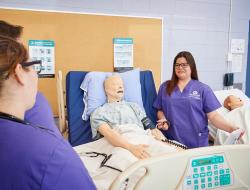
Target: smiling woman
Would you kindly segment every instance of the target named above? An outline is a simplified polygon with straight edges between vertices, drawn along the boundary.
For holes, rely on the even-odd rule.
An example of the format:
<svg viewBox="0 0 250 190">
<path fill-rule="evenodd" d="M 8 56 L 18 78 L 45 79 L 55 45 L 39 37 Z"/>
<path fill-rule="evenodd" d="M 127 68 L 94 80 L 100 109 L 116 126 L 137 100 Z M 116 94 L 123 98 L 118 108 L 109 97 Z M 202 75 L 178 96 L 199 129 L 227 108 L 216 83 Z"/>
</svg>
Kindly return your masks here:
<svg viewBox="0 0 250 190">
<path fill-rule="evenodd" d="M 208 146 L 208 137 L 209 133 L 207 125 L 209 119 L 216 127 L 229 132 L 231 132 L 238 129 L 224 120 L 216 111 L 221 106 L 219 102 L 210 87 L 199 81 L 194 58 L 190 52 L 183 51 L 183 52 L 178 53 L 173 62 L 173 71 L 171 80 L 164 82 L 161 86 L 157 97 L 153 106 L 157 109 L 158 123 L 163 123 L 157 126 L 164 131 L 162 131 L 166 137 L 172 140 L 175 140 L 184 144 L 189 148 Z M 163 122 L 169 119 L 169 123 Z"/>
</svg>

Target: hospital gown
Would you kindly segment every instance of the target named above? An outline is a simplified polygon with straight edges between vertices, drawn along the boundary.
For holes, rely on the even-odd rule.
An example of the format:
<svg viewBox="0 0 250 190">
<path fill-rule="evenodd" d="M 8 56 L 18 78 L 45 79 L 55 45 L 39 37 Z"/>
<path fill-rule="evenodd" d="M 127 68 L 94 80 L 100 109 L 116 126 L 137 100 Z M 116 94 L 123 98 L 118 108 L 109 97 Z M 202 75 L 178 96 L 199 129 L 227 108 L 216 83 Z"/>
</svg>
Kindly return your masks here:
<svg viewBox="0 0 250 190">
<path fill-rule="evenodd" d="M 101 136 L 98 132 L 98 128 L 99 128 L 101 124 L 107 123 L 111 128 L 115 128 L 117 125 L 126 124 L 135 124 L 142 128 L 143 128 L 143 125 L 141 121 L 144 117 L 146 117 L 145 111 L 138 105 L 136 103 L 121 101 L 122 102 L 106 103 L 102 106 L 96 109 L 91 115 L 90 122 L 91 122 L 92 136 L 94 138 L 98 138 Z"/>
</svg>

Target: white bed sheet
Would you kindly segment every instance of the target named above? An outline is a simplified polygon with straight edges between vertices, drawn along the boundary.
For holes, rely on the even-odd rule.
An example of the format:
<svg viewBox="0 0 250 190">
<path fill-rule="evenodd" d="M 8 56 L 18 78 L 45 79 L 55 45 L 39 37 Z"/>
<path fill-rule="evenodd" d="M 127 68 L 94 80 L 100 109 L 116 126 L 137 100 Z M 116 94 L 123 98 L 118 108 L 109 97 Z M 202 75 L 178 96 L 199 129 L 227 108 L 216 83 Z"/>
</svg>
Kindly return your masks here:
<svg viewBox="0 0 250 190">
<path fill-rule="evenodd" d="M 250 125 L 249 113 L 248 109 L 250 109 L 250 98 L 245 95 L 241 90 L 237 89 L 232 89 L 228 90 L 224 90 L 216 91 L 214 92 L 216 96 L 220 103 L 221 103 L 222 107 L 217 110 L 219 114 L 220 114 L 227 120 L 233 123 L 240 128 L 242 128 L 246 130 L 246 134 L 244 135 L 243 140 L 239 142 L 242 143 L 249 143 L 249 135 Z M 230 95 L 234 95 L 242 99 L 244 103 L 244 107 L 236 109 L 232 111 L 227 110 L 223 105 L 225 98 Z M 214 140 L 215 145 L 219 145 L 223 144 L 225 140 L 228 136 L 228 133 L 224 132 L 225 131 L 218 130 L 211 124 L 208 125 L 208 126 L 210 133 Z"/>
<path fill-rule="evenodd" d="M 245 130 L 245 132 L 244 136 L 240 139 L 238 143 L 241 144 L 250 144 L 249 138 L 250 136 L 250 107 L 245 106 L 233 110 L 224 115 L 224 118 L 231 123 L 232 123 L 236 126 Z M 229 135 L 230 134 L 226 132 L 219 129 L 218 128 L 217 133 L 214 142 L 215 145 L 219 145 L 224 144 L 225 141 Z"/>
<path fill-rule="evenodd" d="M 120 172 L 106 167 L 99 167 L 104 157 L 100 156 L 94 158 L 86 156 L 86 152 L 95 152 L 104 153 L 108 155 L 112 154 L 111 158 L 105 163 L 108 165 L 114 167 L 123 171 L 133 163 L 138 160 L 135 156 L 125 149 L 117 147 L 114 147 L 103 138 L 93 142 L 89 143 L 75 147 L 74 148 L 84 163 L 87 169 L 95 184 L 99 190 L 107 190 L 116 177 L 120 174 Z M 135 125 L 131 124 L 117 126 L 116 130 L 125 138 L 132 144 L 146 144 L 150 146 L 147 149 L 151 156 L 161 155 L 178 152 L 181 149 L 176 149 L 176 147 L 154 139 L 149 131 L 146 131 L 139 127 Z M 142 170 L 137 172 L 134 176 L 130 178 L 126 189 L 133 189 L 134 184 L 136 183 L 145 172 Z"/>
</svg>

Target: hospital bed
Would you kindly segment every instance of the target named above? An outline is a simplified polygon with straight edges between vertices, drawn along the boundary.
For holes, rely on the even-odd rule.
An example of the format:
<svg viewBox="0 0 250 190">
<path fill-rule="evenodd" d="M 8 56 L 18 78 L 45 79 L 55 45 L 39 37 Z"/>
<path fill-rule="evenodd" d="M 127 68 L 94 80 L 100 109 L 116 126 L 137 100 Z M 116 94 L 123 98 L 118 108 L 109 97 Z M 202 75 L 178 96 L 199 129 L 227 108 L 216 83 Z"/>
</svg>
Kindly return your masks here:
<svg viewBox="0 0 250 190">
<path fill-rule="evenodd" d="M 227 120 L 231 123 L 233 123 L 238 127 L 242 128 L 245 130 L 245 134 L 243 138 L 241 143 L 248 143 L 250 142 L 249 137 L 250 139 L 250 119 L 249 121 L 250 113 L 250 98 L 244 94 L 244 92 L 238 89 L 231 89 L 227 90 L 224 90 L 214 91 L 215 95 L 221 104 L 223 106 L 217 110 L 218 113 Z M 217 145 L 223 144 L 225 140 L 228 135 L 225 131 L 218 130 L 211 124 L 208 125 L 210 135 L 214 140 L 214 144 Z M 231 111 L 227 110 L 223 105 L 225 100 L 229 95 L 233 95 L 240 98 L 244 103 L 244 106 Z"/>
<path fill-rule="evenodd" d="M 167 154 L 150 158 L 145 160 L 141 160 L 136 162 L 120 174 L 113 183 L 110 188 L 111 190 L 126 189 L 126 183 L 130 176 L 133 176 L 134 172 L 141 168 L 146 168 L 146 173 L 136 185 L 134 189 L 141 189 L 145 190 L 150 189 L 155 189 L 159 190 L 164 189 L 181 189 L 185 190 L 198 189 L 239 189 L 241 190 L 250 189 L 250 163 L 248 160 L 250 157 L 250 145 L 235 145 L 233 146 L 218 146 L 195 149 L 184 151 L 179 153 Z M 69 140 L 72 146 L 75 146 L 91 142 L 91 130 L 89 120 L 85 121 L 82 120 L 82 114 L 84 107 L 83 100 L 83 91 L 79 88 L 87 72 L 79 71 L 70 71 L 66 77 L 66 98 Z M 141 71 L 140 74 L 141 89 L 144 108 L 149 118 L 154 122 L 156 121 L 156 111 L 151 107 L 156 96 L 156 91 L 154 83 L 153 76 L 151 71 Z"/>
<path fill-rule="evenodd" d="M 69 142 L 74 146 L 89 142 L 91 141 L 91 131 L 90 124 L 89 120 L 85 121 L 82 120 L 82 115 L 84 107 L 83 101 L 83 92 L 80 88 L 81 83 L 88 72 L 80 71 L 70 71 L 66 76 L 66 100 L 68 123 Z M 140 78 L 142 97 L 143 105 L 147 115 L 155 124 L 156 122 L 156 110 L 152 106 L 154 101 L 156 97 L 156 90 L 152 73 L 151 71 L 140 71 Z"/>
<path fill-rule="evenodd" d="M 153 157 L 145 160 L 138 161 L 132 165 L 119 176 L 116 179 L 111 186 L 110 190 L 119 190 L 123 188 L 126 181 L 131 175 L 141 168 L 146 168 L 146 173 L 136 185 L 134 189 L 137 190 L 172 190 L 176 189 L 181 190 L 210 189 L 219 189 L 242 190 L 250 190 L 250 164 L 249 160 L 250 156 L 250 145 L 228 145 L 226 146 L 218 146 L 194 149 L 181 152 L 157 157 Z"/>
</svg>

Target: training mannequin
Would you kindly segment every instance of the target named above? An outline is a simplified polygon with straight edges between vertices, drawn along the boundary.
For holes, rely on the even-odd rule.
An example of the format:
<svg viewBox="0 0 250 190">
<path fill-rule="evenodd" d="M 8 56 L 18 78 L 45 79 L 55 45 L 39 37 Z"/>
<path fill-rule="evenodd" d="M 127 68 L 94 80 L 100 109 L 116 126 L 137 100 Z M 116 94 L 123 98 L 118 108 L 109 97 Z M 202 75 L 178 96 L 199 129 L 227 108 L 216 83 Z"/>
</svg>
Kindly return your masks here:
<svg viewBox="0 0 250 190">
<path fill-rule="evenodd" d="M 250 107 L 246 105 L 244 105 L 244 102 L 238 97 L 234 95 L 228 95 L 224 101 L 224 107 L 230 111 L 223 115 L 223 117 L 228 121 L 233 124 L 239 128 L 243 129 L 245 131 L 245 135 L 236 143 L 243 144 L 249 144 L 250 142 L 250 127 L 249 129 L 250 123 L 250 119 L 249 121 L 250 115 Z M 229 134 L 221 130 L 218 130 L 215 138 L 214 143 L 216 145 L 224 144 L 229 135 Z"/>
<path fill-rule="evenodd" d="M 224 101 L 224 107 L 228 109 L 230 111 L 243 106 L 244 104 L 244 102 L 239 98 L 233 95 L 229 95 Z"/>
<path fill-rule="evenodd" d="M 104 87 L 107 99 L 107 103 L 105 103 L 102 107 L 98 108 L 92 113 L 90 118 L 92 133 L 93 138 L 100 138 L 102 134 L 113 146 L 117 147 L 121 147 L 126 149 L 130 151 L 135 156 L 140 159 L 149 157 L 148 152 L 144 149 L 148 146 L 141 144 L 139 145 L 135 145 L 131 144 L 125 139 L 113 130 L 117 125 L 128 124 L 135 124 L 143 129 L 144 127 L 141 120 L 146 117 L 146 113 L 140 106 L 135 103 L 123 101 L 124 92 L 124 88 L 122 79 L 118 75 L 114 75 L 107 78 L 104 82 Z M 156 128 L 150 130 L 152 134 L 156 139 L 161 140 L 165 139 L 162 133 Z"/>
</svg>

